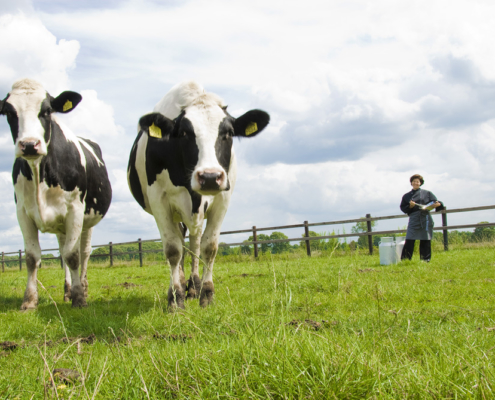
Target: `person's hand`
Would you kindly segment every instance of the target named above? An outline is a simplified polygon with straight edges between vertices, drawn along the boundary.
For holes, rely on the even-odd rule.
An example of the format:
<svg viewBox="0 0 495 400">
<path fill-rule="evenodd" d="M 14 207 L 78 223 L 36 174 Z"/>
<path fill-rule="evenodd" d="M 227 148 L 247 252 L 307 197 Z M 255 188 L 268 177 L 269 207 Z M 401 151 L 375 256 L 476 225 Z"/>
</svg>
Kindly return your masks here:
<svg viewBox="0 0 495 400">
<path fill-rule="evenodd" d="M 411 209 L 417 204 L 415 202 L 411 200 L 409 204 L 409 205 Z"/>
<path fill-rule="evenodd" d="M 433 204 L 433 208 L 436 208 L 441 206 L 441 203 L 437 201 L 436 201 L 434 205 Z"/>
</svg>

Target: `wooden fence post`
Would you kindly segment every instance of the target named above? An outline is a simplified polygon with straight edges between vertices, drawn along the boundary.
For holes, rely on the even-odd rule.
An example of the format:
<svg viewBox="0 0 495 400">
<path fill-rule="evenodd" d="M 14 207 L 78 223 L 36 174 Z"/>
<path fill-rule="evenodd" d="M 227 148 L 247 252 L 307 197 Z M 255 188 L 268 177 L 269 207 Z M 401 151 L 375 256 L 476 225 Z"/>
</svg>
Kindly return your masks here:
<svg viewBox="0 0 495 400">
<path fill-rule="evenodd" d="M 22 270 L 22 250 L 19 250 L 19 266 L 21 272 Z"/>
<path fill-rule="evenodd" d="M 308 238 L 309 238 L 309 232 L 308 221 L 304 221 L 305 237 Z M 307 255 L 310 256 L 311 256 L 310 240 L 306 239 L 306 245 Z"/>
<path fill-rule="evenodd" d="M 113 249 L 112 242 L 109 242 L 109 252 L 110 262 L 110 266 L 113 266 Z"/>
<path fill-rule="evenodd" d="M 142 242 L 140 237 L 138 240 L 139 251 L 139 255 L 140 267 L 144 266 L 143 265 L 142 250 Z"/>
<path fill-rule="evenodd" d="M 444 228 L 443 233 L 444 251 L 448 251 L 448 230 Z M 447 225 L 447 215 L 446 213 L 442 213 L 442 227 L 446 227 Z M 446 211 L 446 206 L 445 209 Z"/>
<path fill-rule="evenodd" d="M 256 242 L 257 240 L 257 235 L 256 226 L 254 226 L 252 227 L 253 231 L 253 241 Z M 256 243 L 254 243 L 254 254 L 255 258 L 258 258 L 258 244 Z"/>
<path fill-rule="evenodd" d="M 372 255 L 373 255 L 373 242 L 372 235 L 368 235 L 369 254 Z M 372 230 L 371 222 L 369 219 L 367 222 L 367 232 L 371 232 Z M 366 214 L 366 218 L 371 218 L 371 216 L 370 214 Z"/>
<path fill-rule="evenodd" d="M 5 265 L 4 256 L 4 252 L 2 252 L 2 272 L 4 272 L 4 263 Z"/>
</svg>

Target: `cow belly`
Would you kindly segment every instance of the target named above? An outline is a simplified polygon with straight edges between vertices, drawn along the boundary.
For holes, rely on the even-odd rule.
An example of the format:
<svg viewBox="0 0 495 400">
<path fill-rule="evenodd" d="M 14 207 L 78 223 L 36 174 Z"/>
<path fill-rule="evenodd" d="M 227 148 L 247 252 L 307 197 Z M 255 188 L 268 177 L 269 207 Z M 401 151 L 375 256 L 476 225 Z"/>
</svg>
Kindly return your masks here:
<svg viewBox="0 0 495 400">
<path fill-rule="evenodd" d="M 83 204 L 80 200 L 80 192 L 77 188 L 71 192 L 67 192 L 61 189 L 60 186 L 54 187 L 48 187 L 43 181 L 37 189 L 31 185 L 32 181 L 23 180 L 26 182 L 21 181 L 20 185 L 16 185 L 17 207 L 23 209 L 29 218 L 34 221 L 37 227 L 41 232 L 56 233 L 65 233 L 65 227 L 66 217 L 70 208 L 75 212 L 84 212 Z M 38 189 L 38 194 L 35 193 Z"/>
</svg>

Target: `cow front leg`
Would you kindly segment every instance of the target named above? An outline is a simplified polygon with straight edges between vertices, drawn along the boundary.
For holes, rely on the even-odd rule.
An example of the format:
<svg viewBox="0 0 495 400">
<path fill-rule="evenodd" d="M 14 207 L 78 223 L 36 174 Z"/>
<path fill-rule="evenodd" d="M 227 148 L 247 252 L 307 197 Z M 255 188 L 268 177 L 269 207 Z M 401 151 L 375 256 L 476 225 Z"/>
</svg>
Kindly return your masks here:
<svg viewBox="0 0 495 400">
<path fill-rule="evenodd" d="M 214 294 L 213 273 L 213 267 L 218 248 L 220 230 L 228 205 L 228 200 L 218 203 L 210 210 L 206 227 L 201 239 L 201 256 L 205 264 L 203 268 L 203 274 L 201 282 L 200 301 L 200 306 L 205 307 L 212 303 Z"/>
<path fill-rule="evenodd" d="M 26 255 L 27 274 L 28 274 L 27 284 L 21 309 L 22 310 L 36 309 L 38 304 L 38 297 L 37 274 L 38 269 L 41 264 L 41 249 L 39 245 L 38 235 L 38 231 L 33 221 L 27 216 L 23 210 L 18 210 L 17 214 L 24 240 L 24 244 Z"/>
<path fill-rule="evenodd" d="M 80 256 L 81 270 L 80 277 L 81 283 L 83 287 L 84 293 L 84 297 L 87 298 L 88 294 L 88 289 L 87 268 L 92 249 L 91 246 L 91 240 L 93 228 L 91 228 L 81 233 L 80 250 Z"/>
<path fill-rule="evenodd" d="M 187 284 L 187 299 L 191 299 L 199 297 L 199 295 L 201 288 L 201 280 L 199 276 L 199 256 L 200 250 L 201 232 L 194 234 L 191 232 L 189 236 L 190 241 L 190 248 L 192 255 L 191 270 L 191 274 Z"/>
<path fill-rule="evenodd" d="M 59 251 L 62 258 L 62 263 L 65 274 L 64 289 L 64 302 L 69 302 L 71 298 L 71 282 L 70 271 L 68 266 L 64 259 L 63 255 L 64 245 L 65 247 L 66 236 L 63 234 L 57 234 L 57 238 L 59 246 Z"/>
<path fill-rule="evenodd" d="M 170 236 L 166 238 L 162 238 L 164 245 L 164 252 L 170 267 L 171 277 L 168 295 L 168 305 L 170 309 L 180 308 L 184 309 L 185 291 L 181 281 L 181 266 L 180 264 L 182 256 L 182 242 L 179 236 L 171 237 Z"/>
<path fill-rule="evenodd" d="M 83 222 L 83 210 L 82 203 L 80 206 L 76 205 L 72 205 L 72 209 L 67 216 L 66 221 L 66 238 L 63 251 L 63 257 L 69 268 L 71 279 L 71 295 L 72 307 L 85 307 L 87 306 L 84 294 L 84 291 L 79 274 L 80 256 L 80 244 Z"/>
</svg>

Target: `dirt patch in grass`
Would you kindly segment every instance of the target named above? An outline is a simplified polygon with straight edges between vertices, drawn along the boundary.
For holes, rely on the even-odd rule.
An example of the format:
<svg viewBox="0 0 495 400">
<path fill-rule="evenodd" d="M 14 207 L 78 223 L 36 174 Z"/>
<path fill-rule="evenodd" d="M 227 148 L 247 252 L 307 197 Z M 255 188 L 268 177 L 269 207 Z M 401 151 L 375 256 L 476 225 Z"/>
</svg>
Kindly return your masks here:
<svg viewBox="0 0 495 400">
<path fill-rule="evenodd" d="M 8 341 L 5 341 L 0 343 L 0 349 L 5 350 L 11 351 L 16 349 L 19 345 L 17 343 Z"/>
<path fill-rule="evenodd" d="M 334 326 L 338 324 L 338 322 L 336 321 L 328 322 L 330 321 L 323 320 L 320 322 L 315 321 L 308 319 L 301 321 L 295 319 L 286 324 L 286 325 L 296 327 L 294 328 L 304 327 L 308 327 L 315 330 L 319 330 L 329 326 L 334 325 Z"/>
<path fill-rule="evenodd" d="M 242 273 L 244 274 L 236 275 L 231 275 L 230 278 L 237 277 L 259 277 L 266 276 L 266 274 L 254 274 Z"/>
<path fill-rule="evenodd" d="M 379 271 L 374 270 L 376 269 L 369 268 L 365 268 L 367 269 L 359 269 L 358 272 L 360 273 L 364 273 L 379 272 Z"/>
<path fill-rule="evenodd" d="M 141 286 L 143 285 L 138 285 L 131 282 L 126 282 L 118 284 L 115 286 L 122 286 L 127 289 L 131 288 L 132 287 L 136 287 Z"/>
<path fill-rule="evenodd" d="M 73 383 L 79 379 L 81 378 L 80 373 L 74 370 L 63 368 L 59 368 L 53 370 L 52 374 L 55 381 L 72 384 Z"/>
<path fill-rule="evenodd" d="M 153 338 L 161 340 L 177 341 L 181 341 L 184 342 L 188 340 L 193 338 L 194 337 L 190 334 L 181 334 L 177 335 L 177 334 L 164 335 L 157 333 L 153 334 Z"/>
</svg>

